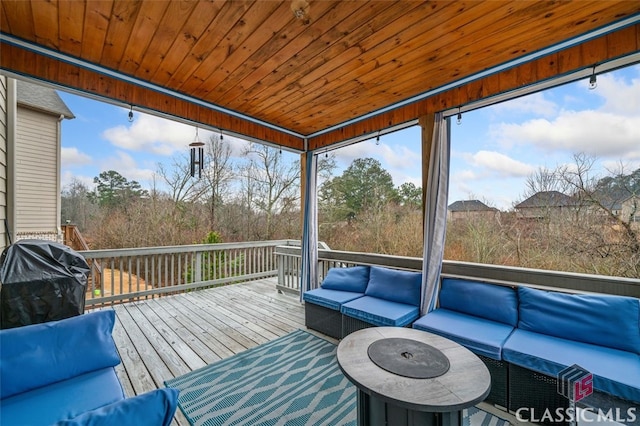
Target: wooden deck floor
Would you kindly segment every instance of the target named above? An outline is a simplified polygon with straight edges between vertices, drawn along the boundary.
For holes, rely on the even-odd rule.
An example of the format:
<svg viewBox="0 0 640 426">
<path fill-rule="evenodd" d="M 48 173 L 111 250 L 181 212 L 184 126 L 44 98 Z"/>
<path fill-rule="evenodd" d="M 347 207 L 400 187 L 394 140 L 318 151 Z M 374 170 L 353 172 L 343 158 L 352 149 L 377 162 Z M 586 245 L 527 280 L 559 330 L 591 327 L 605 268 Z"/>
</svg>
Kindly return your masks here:
<svg viewBox="0 0 640 426">
<path fill-rule="evenodd" d="M 266 279 L 244 283 L 114 306 L 118 320 L 114 330 L 114 338 L 122 360 L 118 368 L 118 374 L 128 397 L 164 387 L 164 380 L 179 376 L 250 348 L 269 341 L 300 328 L 304 329 L 304 308 L 296 296 L 277 293 L 275 279 Z M 173 425 L 188 425 L 187 421 L 178 410 Z"/>
</svg>

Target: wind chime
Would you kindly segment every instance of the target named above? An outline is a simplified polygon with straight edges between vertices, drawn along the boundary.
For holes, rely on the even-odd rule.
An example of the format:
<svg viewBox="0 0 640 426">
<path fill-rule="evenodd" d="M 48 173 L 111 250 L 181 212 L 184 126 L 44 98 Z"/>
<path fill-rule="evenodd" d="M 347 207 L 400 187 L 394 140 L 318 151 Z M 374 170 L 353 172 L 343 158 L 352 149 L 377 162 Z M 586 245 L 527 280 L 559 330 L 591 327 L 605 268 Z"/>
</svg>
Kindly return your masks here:
<svg viewBox="0 0 640 426">
<path fill-rule="evenodd" d="M 198 129 L 196 126 L 196 131 L 195 138 L 194 142 L 189 144 L 190 150 L 190 168 L 191 176 L 195 177 L 197 172 L 199 180 L 202 176 L 202 172 L 204 164 L 204 148 L 203 150 L 204 143 L 199 140 L 198 133 Z"/>
</svg>

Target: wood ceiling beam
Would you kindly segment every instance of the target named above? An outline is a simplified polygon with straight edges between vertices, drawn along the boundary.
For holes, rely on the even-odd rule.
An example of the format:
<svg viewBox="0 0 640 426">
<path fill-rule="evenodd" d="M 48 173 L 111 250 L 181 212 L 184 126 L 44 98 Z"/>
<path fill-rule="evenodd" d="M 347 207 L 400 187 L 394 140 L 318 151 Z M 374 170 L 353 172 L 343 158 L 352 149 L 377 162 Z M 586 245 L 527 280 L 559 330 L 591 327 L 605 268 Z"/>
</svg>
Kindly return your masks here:
<svg viewBox="0 0 640 426">
<path fill-rule="evenodd" d="M 109 99 L 127 105 L 131 105 L 209 126 L 213 128 L 300 151 L 304 150 L 304 138 L 254 122 L 163 93 L 68 63 L 1 41 L 0 46 L 0 57 L 11 58 L 11 61 L 3 61 L 0 67 L 8 71 L 93 95 L 97 97 Z"/>
<path fill-rule="evenodd" d="M 640 52 L 640 24 L 634 24 L 562 50 L 467 83 L 420 100 L 373 116 L 309 138 L 309 149 L 315 150 L 348 140 L 375 133 L 383 129 L 409 122 L 427 114 L 454 108 L 482 99 L 512 91 L 560 76 L 632 54 Z"/>
</svg>

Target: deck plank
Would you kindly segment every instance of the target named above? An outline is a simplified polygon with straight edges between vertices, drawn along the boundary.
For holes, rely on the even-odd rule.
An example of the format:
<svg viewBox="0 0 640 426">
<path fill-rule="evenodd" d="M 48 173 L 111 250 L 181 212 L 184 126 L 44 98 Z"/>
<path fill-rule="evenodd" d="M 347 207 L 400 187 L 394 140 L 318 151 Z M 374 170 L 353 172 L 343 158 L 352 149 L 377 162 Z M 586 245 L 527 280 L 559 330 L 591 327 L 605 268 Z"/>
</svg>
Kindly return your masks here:
<svg viewBox="0 0 640 426">
<path fill-rule="evenodd" d="M 126 395 L 133 396 L 163 387 L 165 381 L 284 335 L 299 328 L 304 329 L 304 308 L 296 296 L 279 294 L 276 289 L 276 279 L 263 279 L 250 282 L 168 296 L 151 298 L 146 300 L 95 309 L 114 309 L 116 313 L 116 324 L 112 333 L 123 363 L 115 368 Z M 187 426 L 188 422 L 182 413 L 178 410 L 171 426 Z"/>
<path fill-rule="evenodd" d="M 256 281 L 168 296 L 113 306 L 117 316 L 113 337 L 123 362 L 116 370 L 128 395 L 139 394 L 163 387 L 165 380 L 175 377 L 284 335 L 299 328 L 304 329 L 304 308 L 295 296 L 279 294 L 276 289 L 275 279 L 265 279 Z M 176 417 L 176 424 L 183 424 L 184 419 Z"/>
</svg>

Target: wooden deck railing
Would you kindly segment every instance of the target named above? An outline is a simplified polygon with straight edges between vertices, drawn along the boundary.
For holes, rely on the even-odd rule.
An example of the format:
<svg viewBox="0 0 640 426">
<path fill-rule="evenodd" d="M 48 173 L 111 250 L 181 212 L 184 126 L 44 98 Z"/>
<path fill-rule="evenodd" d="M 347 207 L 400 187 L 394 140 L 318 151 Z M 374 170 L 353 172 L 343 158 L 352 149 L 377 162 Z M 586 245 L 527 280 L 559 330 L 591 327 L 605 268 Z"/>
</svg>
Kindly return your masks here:
<svg viewBox="0 0 640 426">
<path fill-rule="evenodd" d="M 524 285 L 544 289 L 551 289 L 572 292 L 580 292 L 599 293 L 640 297 L 640 280 L 635 279 L 522 268 L 444 260 L 441 275 L 449 277 L 456 277 L 499 284 L 514 285 Z M 369 265 L 390 267 L 414 271 L 422 271 L 422 259 L 407 257 L 320 249 L 318 255 L 318 273 L 320 282 L 330 267 L 341 266 Z M 280 291 L 300 293 L 301 250 L 299 246 L 288 245 L 277 247 L 275 252 L 278 259 L 278 283 L 277 287 Z"/>
<path fill-rule="evenodd" d="M 133 301 L 169 293 L 183 292 L 195 289 L 276 276 L 277 270 L 275 247 L 296 243 L 289 240 L 277 240 L 273 241 L 211 244 L 141 248 L 79 251 L 89 263 L 98 263 L 103 267 L 99 278 L 94 268 L 88 280 L 86 307 L 125 301 Z"/>
</svg>

